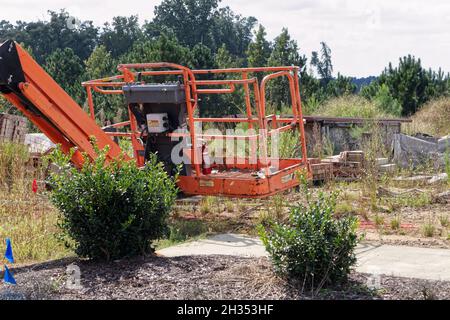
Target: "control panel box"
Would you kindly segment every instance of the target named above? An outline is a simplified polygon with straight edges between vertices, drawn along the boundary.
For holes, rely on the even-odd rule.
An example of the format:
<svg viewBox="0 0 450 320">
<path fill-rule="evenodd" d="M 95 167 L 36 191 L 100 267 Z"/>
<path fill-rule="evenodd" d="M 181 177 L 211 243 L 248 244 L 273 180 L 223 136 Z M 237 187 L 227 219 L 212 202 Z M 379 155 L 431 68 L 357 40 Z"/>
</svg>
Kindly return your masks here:
<svg viewBox="0 0 450 320">
<path fill-rule="evenodd" d="M 166 132 L 169 128 L 169 124 L 168 115 L 167 113 L 149 113 L 146 115 L 148 131 L 150 134 L 155 133 L 162 133 Z"/>
</svg>

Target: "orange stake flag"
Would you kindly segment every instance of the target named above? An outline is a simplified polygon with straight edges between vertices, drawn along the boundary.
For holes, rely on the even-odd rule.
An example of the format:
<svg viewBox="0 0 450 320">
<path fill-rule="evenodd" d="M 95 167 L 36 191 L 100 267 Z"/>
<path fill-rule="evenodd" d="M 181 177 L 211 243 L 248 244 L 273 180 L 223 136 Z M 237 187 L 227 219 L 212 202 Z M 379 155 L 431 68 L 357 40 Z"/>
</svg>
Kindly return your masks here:
<svg viewBox="0 0 450 320">
<path fill-rule="evenodd" d="M 32 189 L 33 193 L 37 193 L 38 189 L 38 187 L 36 179 L 34 179 L 32 183 Z"/>
</svg>

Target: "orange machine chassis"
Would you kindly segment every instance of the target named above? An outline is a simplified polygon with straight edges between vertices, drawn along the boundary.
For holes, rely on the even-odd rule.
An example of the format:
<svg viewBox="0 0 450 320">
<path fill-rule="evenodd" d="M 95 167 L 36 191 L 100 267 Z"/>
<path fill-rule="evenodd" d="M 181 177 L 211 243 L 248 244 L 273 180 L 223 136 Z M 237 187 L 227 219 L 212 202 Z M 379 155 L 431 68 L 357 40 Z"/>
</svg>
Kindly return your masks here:
<svg viewBox="0 0 450 320">
<path fill-rule="evenodd" d="M 176 76 L 181 77 L 186 99 L 188 133 L 167 133 L 174 137 L 188 137 L 191 142 L 190 147 L 183 150 L 190 160 L 190 173 L 179 177 L 178 185 L 183 193 L 190 195 L 221 195 L 233 197 L 264 197 L 297 186 L 299 182 L 295 172 L 304 171 L 311 177 L 311 170 L 307 157 L 303 114 L 299 86 L 299 67 L 236 68 L 232 69 L 194 70 L 172 63 L 123 64 L 118 66 L 120 75 L 89 81 L 82 84 L 86 89 L 90 115 L 86 114 L 77 104 L 19 45 L 10 40 L 0 45 L 0 51 L 3 61 L 10 63 L 0 76 L 0 88 L 4 96 L 21 111 L 44 133 L 55 143 L 60 144 L 66 153 L 72 148 L 77 149 L 71 161 L 79 167 L 82 163 L 81 151 L 95 159 L 96 154 L 89 142 L 90 136 L 95 136 L 99 147 L 110 146 L 108 158 L 112 159 L 118 157 L 122 152 L 119 146 L 110 138 L 115 137 L 126 137 L 131 139 L 135 160 L 140 167 L 146 162 L 141 152 L 145 149 L 139 139 L 140 135 L 136 119 L 128 106 L 129 120 L 108 126 L 121 131 L 115 132 L 106 132 L 96 124 L 93 93 L 123 95 L 122 87 L 131 83 L 140 83 L 144 77 L 167 76 Z M 200 141 L 230 139 L 230 135 L 207 135 L 196 131 L 196 123 L 246 123 L 249 129 L 256 129 L 259 133 L 231 138 L 248 140 L 253 147 L 252 152 L 258 152 L 259 158 L 255 164 L 248 157 L 225 159 L 224 164 L 217 164 L 213 173 L 205 175 L 202 169 L 202 155 L 199 151 Z M 243 86 L 245 97 L 245 117 L 202 118 L 198 116 L 199 96 L 214 94 L 229 94 L 235 92 L 238 86 Z M 266 86 L 269 81 L 281 77 L 288 79 L 292 109 L 292 116 L 282 118 L 276 115 L 266 115 Z M 268 140 L 277 133 L 297 130 L 301 154 L 298 159 L 275 159 L 268 155 Z M 260 83 L 254 75 L 258 73 L 265 75 Z M 272 164 L 275 160 L 279 164 L 274 171 Z M 255 140 L 260 143 L 255 146 Z"/>
<path fill-rule="evenodd" d="M 187 195 L 222 195 L 236 197 L 264 197 L 299 185 L 295 172 L 304 171 L 311 177 L 311 171 L 307 157 L 304 124 L 299 86 L 299 67 L 279 67 L 194 70 L 172 63 L 146 63 L 144 64 L 124 64 L 117 66 L 121 74 L 113 77 L 94 80 L 83 83 L 87 93 L 91 117 L 95 118 L 92 91 L 104 94 L 123 94 L 122 87 L 128 83 L 136 83 L 136 77 L 177 75 L 182 77 L 185 89 L 189 131 L 192 147 L 186 150 L 192 163 L 193 174 L 179 177 L 179 187 Z M 219 170 L 214 174 L 203 174 L 201 168 L 201 154 L 195 150 L 199 140 L 229 139 L 229 136 L 221 135 L 210 136 L 196 133 L 196 123 L 247 123 L 250 129 L 258 127 L 260 134 L 235 137 L 237 139 L 260 140 L 259 151 L 262 159 L 255 164 L 251 164 L 249 158 L 235 159 L 231 161 L 223 161 L 230 164 L 216 166 Z M 235 92 L 238 85 L 244 87 L 246 114 L 244 118 L 229 117 L 215 118 L 203 118 L 196 116 L 195 112 L 199 107 L 199 96 L 209 94 L 229 94 Z M 279 166 L 275 172 L 270 170 L 270 164 L 273 160 L 268 155 L 267 139 L 276 133 L 284 132 L 298 129 L 301 149 L 301 157 L 297 159 L 277 159 Z M 292 109 L 292 117 L 281 118 L 275 115 L 266 115 L 266 86 L 269 81 L 283 76 L 288 79 Z M 144 160 L 140 152 L 143 148 L 138 139 L 140 133 L 137 129 L 137 122 L 130 111 L 130 121 L 109 126 L 117 128 L 127 126 L 132 130 L 128 132 L 107 132 L 111 136 L 127 136 L 131 138 L 136 160 L 139 165 L 144 165 Z M 204 75 L 215 76 L 219 75 L 223 78 L 230 74 L 234 75 L 232 79 L 210 80 L 199 80 L 195 78 Z M 257 73 L 266 74 L 259 85 L 257 77 L 248 77 Z M 255 172 L 263 170 L 264 175 L 255 175 Z"/>
</svg>

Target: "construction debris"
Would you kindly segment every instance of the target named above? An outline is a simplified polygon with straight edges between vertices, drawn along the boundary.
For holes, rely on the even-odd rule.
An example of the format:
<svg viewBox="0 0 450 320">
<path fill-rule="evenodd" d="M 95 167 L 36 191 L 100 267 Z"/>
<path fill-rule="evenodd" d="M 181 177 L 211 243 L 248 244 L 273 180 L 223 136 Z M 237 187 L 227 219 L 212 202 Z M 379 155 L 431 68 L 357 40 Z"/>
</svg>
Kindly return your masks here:
<svg viewBox="0 0 450 320">
<path fill-rule="evenodd" d="M 438 152 L 442 153 L 449 152 L 450 152 L 450 135 L 446 135 L 448 136 L 442 138 L 438 140 Z"/>
<path fill-rule="evenodd" d="M 338 155 L 325 158 L 321 160 L 317 159 L 309 159 L 312 168 L 314 180 L 325 180 L 331 177 L 346 180 L 354 180 L 362 175 L 367 165 L 366 163 L 365 154 L 363 151 L 344 151 Z M 391 173 L 395 171 L 397 167 L 395 164 L 390 164 L 388 158 L 376 158 L 375 162 L 377 169 L 380 174 Z"/>
<path fill-rule="evenodd" d="M 381 187 L 379 187 L 377 191 L 378 198 L 379 197 L 386 197 L 391 198 L 402 197 L 406 195 L 416 194 L 420 194 L 425 192 L 424 191 L 420 189 L 415 188 L 406 190 L 401 190 L 397 191 L 391 190 Z"/>
<path fill-rule="evenodd" d="M 450 205 L 450 191 L 446 191 L 446 192 L 441 193 L 437 195 L 434 197 L 434 201 L 437 203 L 445 204 L 449 203 Z"/>
<path fill-rule="evenodd" d="M 412 183 L 426 185 L 424 184 L 428 184 L 430 185 L 439 183 L 447 181 L 448 177 L 447 173 L 444 173 L 433 176 L 429 175 L 420 175 L 409 177 L 397 177 L 393 179 L 394 182 L 401 183 L 410 184 Z"/>
<path fill-rule="evenodd" d="M 441 151 L 450 139 L 447 137 L 439 140 L 439 139 L 426 136 L 420 136 L 414 137 L 402 134 L 395 134 L 392 147 L 393 151 L 393 161 L 403 168 L 414 167 L 426 164 L 433 164 L 436 169 L 444 166 L 444 153 Z"/>
<path fill-rule="evenodd" d="M 24 144 L 27 145 L 30 153 L 43 154 L 47 152 L 51 149 L 55 147 L 55 144 L 51 142 L 51 140 L 45 135 L 41 133 L 32 133 L 30 134 L 26 134 L 24 140 Z"/>
<path fill-rule="evenodd" d="M 395 164 L 383 164 L 378 166 L 378 169 L 380 173 L 394 173 L 396 171 L 397 167 L 397 165 Z"/>
<path fill-rule="evenodd" d="M 444 173 L 434 176 L 430 179 L 429 178 L 428 184 L 438 184 L 436 183 L 444 182 L 448 180 L 448 175 L 447 173 Z"/>
</svg>

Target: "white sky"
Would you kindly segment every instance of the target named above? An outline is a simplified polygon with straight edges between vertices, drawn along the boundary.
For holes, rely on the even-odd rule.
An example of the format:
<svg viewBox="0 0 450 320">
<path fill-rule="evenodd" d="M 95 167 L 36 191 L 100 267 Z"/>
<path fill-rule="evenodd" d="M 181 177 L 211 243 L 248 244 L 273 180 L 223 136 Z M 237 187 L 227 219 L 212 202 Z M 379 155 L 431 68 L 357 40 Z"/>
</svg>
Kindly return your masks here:
<svg viewBox="0 0 450 320">
<path fill-rule="evenodd" d="M 324 41 L 331 47 L 335 71 L 350 76 L 361 76 L 378 75 L 390 61 L 397 63 L 399 57 L 411 53 L 421 58 L 424 66 L 436 69 L 441 66 L 445 71 L 450 71 L 450 1 L 440 0 L 326 0 L 223 0 L 221 5 L 228 5 L 236 12 L 247 16 L 252 14 L 265 26 L 271 39 L 280 33 L 282 26 L 288 27 L 291 34 L 297 41 L 302 52 L 310 58 L 311 51 L 319 49 L 320 41 Z M 23 20 L 47 19 L 46 11 L 50 9 L 56 11 L 64 7 L 73 15 L 83 20 L 92 20 L 98 27 L 106 21 L 110 21 L 112 16 L 138 14 L 141 22 L 152 18 L 154 6 L 161 2 L 157 0 L 136 0 L 132 1 L 112 0 L 101 2 L 90 0 L 2 0 L 0 8 L 0 19 L 12 21 Z"/>
</svg>

